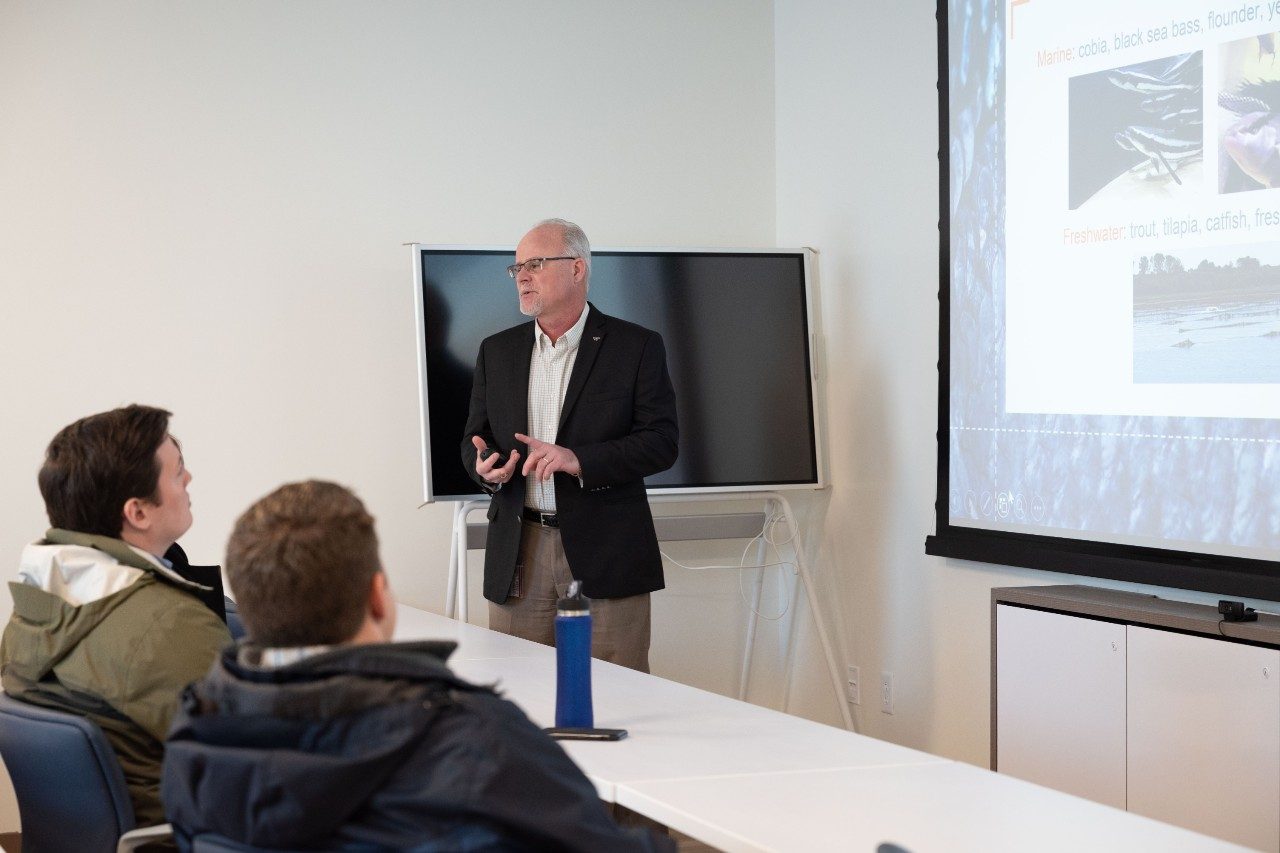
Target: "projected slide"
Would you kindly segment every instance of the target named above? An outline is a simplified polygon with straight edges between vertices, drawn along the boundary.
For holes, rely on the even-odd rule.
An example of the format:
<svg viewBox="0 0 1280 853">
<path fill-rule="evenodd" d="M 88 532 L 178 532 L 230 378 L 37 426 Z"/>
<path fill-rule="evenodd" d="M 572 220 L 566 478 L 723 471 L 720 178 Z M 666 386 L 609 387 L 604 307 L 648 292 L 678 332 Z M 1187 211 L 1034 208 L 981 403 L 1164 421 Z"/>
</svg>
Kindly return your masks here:
<svg viewBox="0 0 1280 853">
<path fill-rule="evenodd" d="M 949 17 L 951 307 L 950 311 L 949 519 L 955 525 L 1271 559 L 1280 559 L 1280 0 L 1241 3 L 1072 0 L 952 2 Z"/>
</svg>

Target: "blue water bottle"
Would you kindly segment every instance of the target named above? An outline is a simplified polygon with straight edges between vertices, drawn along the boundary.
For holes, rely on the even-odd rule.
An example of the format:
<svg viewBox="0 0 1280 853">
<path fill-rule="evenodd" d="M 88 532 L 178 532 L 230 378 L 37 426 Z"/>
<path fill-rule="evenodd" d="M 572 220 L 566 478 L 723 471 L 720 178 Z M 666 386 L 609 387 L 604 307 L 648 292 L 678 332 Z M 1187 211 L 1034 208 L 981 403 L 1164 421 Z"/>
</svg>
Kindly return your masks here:
<svg viewBox="0 0 1280 853">
<path fill-rule="evenodd" d="M 590 611 L 590 599 L 581 594 L 581 581 L 573 580 L 565 597 L 558 600 L 555 626 L 557 669 L 556 716 L 555 723 L 556 727 L 593 728 L 591 674 L 591 644 L 592 622 Z"/>
</svg>

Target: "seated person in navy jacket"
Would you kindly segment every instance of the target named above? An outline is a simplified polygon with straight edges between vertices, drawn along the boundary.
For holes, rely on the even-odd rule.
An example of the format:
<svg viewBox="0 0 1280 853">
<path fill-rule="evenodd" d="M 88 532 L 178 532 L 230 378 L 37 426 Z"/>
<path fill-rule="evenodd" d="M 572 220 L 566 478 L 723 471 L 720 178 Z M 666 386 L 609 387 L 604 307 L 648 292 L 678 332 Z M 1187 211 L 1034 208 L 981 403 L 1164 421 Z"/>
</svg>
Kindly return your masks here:
<svg viewBox="0 0 1280 853">
<path fill-rule="evenodd" d="M 225 652 L 206 677 L 186 690 L 167 743 L 161 793 L 180 848 L 189 849 L 193 838 L 205 832 L 257 847 L 289 849 L 674 850 L 669 838 L 615 825 L 587 779 L 558 746 L 509 701 L 453 675 L 444 663 L 454 644 L 443 642 L 391 642 L 396 608 L 379 557 L 374 522 L 359 499 L 337 484 L 312 481 L 285 485 L 250 507 L 238 520 L 228 543 L 226 569 L 249 640 Z"/>
</svg>

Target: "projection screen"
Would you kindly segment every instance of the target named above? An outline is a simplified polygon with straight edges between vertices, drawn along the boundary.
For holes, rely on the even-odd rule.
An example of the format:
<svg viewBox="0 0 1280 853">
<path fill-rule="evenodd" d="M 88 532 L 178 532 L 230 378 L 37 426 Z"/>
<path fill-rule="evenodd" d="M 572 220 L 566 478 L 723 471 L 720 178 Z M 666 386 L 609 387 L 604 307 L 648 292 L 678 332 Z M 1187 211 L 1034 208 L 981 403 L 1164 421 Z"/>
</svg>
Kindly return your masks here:
<svg viewBox="0 0 1280 853">
<path fill-rule="evenodd" d="M 941 197 L 939 452 L 936 534 L 926 541 L 929 554 L 1280 600 L 1280 279 L 1280 3 L 1100 2 L 942 0 L 939 6 Z"/>
</svg>

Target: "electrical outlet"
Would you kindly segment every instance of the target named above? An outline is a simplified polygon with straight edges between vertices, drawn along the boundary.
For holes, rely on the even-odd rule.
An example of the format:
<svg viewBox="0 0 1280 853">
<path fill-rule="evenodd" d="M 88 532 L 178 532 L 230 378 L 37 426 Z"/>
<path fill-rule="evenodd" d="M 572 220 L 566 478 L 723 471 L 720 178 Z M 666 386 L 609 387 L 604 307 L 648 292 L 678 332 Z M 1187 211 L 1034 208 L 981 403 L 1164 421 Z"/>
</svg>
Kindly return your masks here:
<svg viewBox="0 0 1280 853">
<path fill-rule="evenodd" d="M 884 671 L 881 674 L 881 709 L 883 713 L 890 714 L 894 714 L 893 693 L 893 677 L 890 672 Z"/>
<path fill-rule="evenodd" d="M 856 705 L 860 705 L 860 674 L 859 667 L 855 666 L 849 666 L 847 680 L 847 699 L 849 703 Z"/>
</svg>

